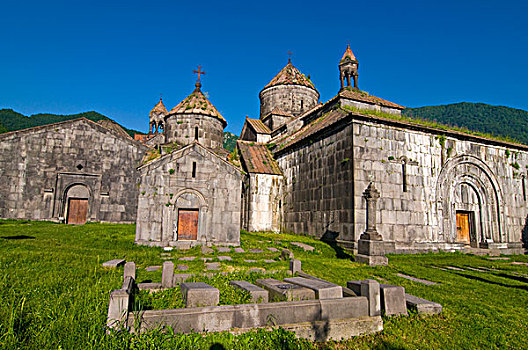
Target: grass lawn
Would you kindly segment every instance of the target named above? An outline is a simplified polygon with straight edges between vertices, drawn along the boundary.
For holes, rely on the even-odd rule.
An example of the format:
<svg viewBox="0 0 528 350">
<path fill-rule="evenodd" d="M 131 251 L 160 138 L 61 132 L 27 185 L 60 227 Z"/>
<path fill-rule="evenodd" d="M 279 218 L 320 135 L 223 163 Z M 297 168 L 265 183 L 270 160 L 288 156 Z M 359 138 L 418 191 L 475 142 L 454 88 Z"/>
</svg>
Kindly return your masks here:
<svg viewBox="0 0 528 350">
<path fill-rule="evenodd" d="M 370 267 L 352 262 L 346 255 L 321 242 L 308 237 L 265 233 L 243 233 L 241 239 L 245 253 L 214 253 L 202 256 L 200 248 L 166 253 L 161 249 L 133 245 L 135 225 L 93 224 L 73 226 L 42 222 L 0 220 L 0 348 L 65 349 L 117 349 L 198 348 L 271 349 L 360 349 L 487 348 L 527 348 L 528 328 L 526 313 L 528 302 L 528 266 L 512 265 L 511 261 L 528 262 L 528 256 L 513 256 L 508 260 L 490 260 L 486 257 L 457 254 L 390 255 L 388 267 Z M 211 258 L 214 263 L 223 255 L 232 257 L 232 261 L 221 261 L 221 271 L 239 274 L 255 267 L 278 271 L 287 270 L 288 262 L 278 260 L 279 253 L 266 248 L 289 248 L 302 263 L 303 271 L 345 286 L 348 280 L 371 278 L 405 287 L 407 292 L 442 304 L 445 311 L 440 315 L 424 317 L 413 314 L 407 317 L 384 318 L 384 331 L 374 335 L 359 337 L 347 341 L 316 344 L 297 339 L 286 331 L 256 331 L 237 336 L 226 333 L 217 333 L 181 335 L 158 331 L 136 336 L 123 332 L 106 336 L 105 327 L 109 292 L 121 286 L 123 268 L 114 270 L 102 268 L 101 263 L 116 258 L 124 258 L 137 264 L 137 280 L 160 282 L 162 271 L 146 272 L 144 267 L 163 264 L 164 259 L 171 259 L 177 265 L 187 265 L 189 272 L 206 272 L 203 257 Z M 398 272 L 435 282 L 437 285 L 428 286 L 399 277 Z M 304 242 L 316 248 L 313 253 L 291 245 L 290 241 Z M 185 256 L 196 256 L 192 261 L 177 260 Z M 262 253 L 249 253 L 252 248 L 263 249 Z M 156 299 L 150 299 L 151 307 L 158 308 Z M 445 269 L 449 265 L 463 270 Z M 162 299 L 160 307 L 165 307 L 166 299 Z"/>
</svg>

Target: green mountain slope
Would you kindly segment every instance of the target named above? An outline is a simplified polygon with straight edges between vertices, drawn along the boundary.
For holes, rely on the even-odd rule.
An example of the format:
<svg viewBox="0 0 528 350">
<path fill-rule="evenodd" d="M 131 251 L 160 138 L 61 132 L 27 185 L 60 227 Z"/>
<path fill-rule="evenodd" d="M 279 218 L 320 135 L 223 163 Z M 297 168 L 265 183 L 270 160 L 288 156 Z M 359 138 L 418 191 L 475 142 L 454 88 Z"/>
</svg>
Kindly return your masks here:
<svg viewBox="0 0 528 350">
<path fill-rule="evenodd" d="M 83 117 L 96 122 L 100 120 L 111 120 L 111 119 L 97 112 L 93 111 L 86 112 L 70 115 L 40 114 L 36 114 L 28 117 L 11 109 L 0 109 L 0 133 L 28 128 L 79 118 Z M 127 133 L 133 137 L 135 133 L 140 134 L 144 134 L 144 133 L 121 126 Z"/>
<path fill-rule="evenodd" d="M 230 132 L 224 132 L 224 136 L 223 143 L 224 148 L 230 152 L 231 152 L 235 149 L 236 145 L 236 141 L 238 140 L 238 136 Z"/>
<path fill-rule="evenodd" d="M 404 115 L 432 121 L 452 126 L 463 127 L 473 131 L 481 132 L 503 137 L 508 137 L 524 144 L 528 144 L 528 111 L 501 106 L 496 106 L 480 103 L 463 103 L 413 108 L 408 108 L 403 111 Z"/>
</svg>

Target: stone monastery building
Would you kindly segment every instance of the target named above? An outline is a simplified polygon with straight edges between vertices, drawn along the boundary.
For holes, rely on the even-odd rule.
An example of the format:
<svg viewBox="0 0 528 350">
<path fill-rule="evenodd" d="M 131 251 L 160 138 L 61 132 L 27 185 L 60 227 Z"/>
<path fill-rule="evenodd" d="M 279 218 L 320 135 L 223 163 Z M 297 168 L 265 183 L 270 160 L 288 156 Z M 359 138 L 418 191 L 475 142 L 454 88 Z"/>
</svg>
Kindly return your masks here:
<svg viewBox="0 0 528 350">
<path fill-rule="evenodd" d="M 137 244 L 184 247 L 200 244 L 239 245 L 241 230 L 304 233 L 354 249 L 366 225 L 366 204 L 362 194 L 371 182 L 380 190 L 377 228 L 387 245 L 387 252 L 414 252 L 461 249 L 468 246 L 501 250 L 506 253 L 522 253 L 522 240 L 528 230 L 526 175 L 528 164 L 528 146 L 428 126 L 401 116 L 402 106 L 368 94 L 358 88 L 358 61 L 348 46 L 338 65 L 340 86 L 338 94 L 325 103 L 319 102 L 319 92 L 310 80 L 289 62 L 260 92 L 260 118 L 246 120 L 235 152 L 229 154 L 222 146 L 226 120 L 203 94 L 199 77 L 194 92 L 168 112 L 161 100 L 149 114 L 150 134 L 140 142 L 133 140 L 116 125 L 108 122 L 100 124 L 80 119 L 0 135 L 0 217 L 63 221 L 67 223 L 83 223 L 87 221 L 137 222 L 136 239 Z"/>
</svg>

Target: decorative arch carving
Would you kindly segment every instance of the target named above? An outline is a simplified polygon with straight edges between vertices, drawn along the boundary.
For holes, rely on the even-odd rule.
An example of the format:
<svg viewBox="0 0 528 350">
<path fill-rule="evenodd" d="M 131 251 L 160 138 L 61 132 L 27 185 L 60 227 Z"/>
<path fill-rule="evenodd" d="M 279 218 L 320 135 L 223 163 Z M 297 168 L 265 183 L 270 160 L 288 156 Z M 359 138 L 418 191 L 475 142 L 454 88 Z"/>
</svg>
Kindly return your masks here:
<svg viewBox="0 0 528 350">
<path fill-rule="evenodd" d="M 173 227 L 173 240 L 178 240 L 178 215 L 179 209 L 198 209 L 198 226 L 197 241 L 206 241 L 208 207 L 207 202 L 202 193 L 194 189 L 188 188 L 176 192 L 172 215 Z"/>
<path fill-rule="evenodd" d="M 496 177 L 488 165 L 478 158 L 470 155 L 462 155 L 449 160 L 442 169 L 439 175 L 436 187 L 436 200 L 439 231 L 437 240 L 447 242 L 456 242 L 457 236 L 456 217 L 457 204 L 455 190 L 463 184 L 469 186 L 475 193 L 478 200 L 479 210 L 476 219 L 476 235 L 477 243 L 490 239 L 496 242 L 507 242 L 508 239 L 504 223 L 504 205 L 502 192 Z"/>
</svg>

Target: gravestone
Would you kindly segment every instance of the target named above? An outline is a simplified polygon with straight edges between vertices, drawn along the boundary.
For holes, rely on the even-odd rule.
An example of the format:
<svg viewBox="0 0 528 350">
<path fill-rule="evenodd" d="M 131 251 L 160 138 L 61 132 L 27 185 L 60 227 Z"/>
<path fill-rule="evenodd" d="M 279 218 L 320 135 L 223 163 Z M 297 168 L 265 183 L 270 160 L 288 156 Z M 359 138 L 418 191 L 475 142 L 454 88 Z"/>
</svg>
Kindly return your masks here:
<svg viewBox="0 0 528 350">
<path fill-rule="evenodd" d="M 396 274 L 396 275 L 403 278 L 416 282 L 421 283 L 427 285 L 436 285 L 436 282 L 434 282 L 417 278 L 403 274 L 399 273 Z"/>
<path fill-rule="evenodd" d="M 231 252 L 231 248 L 227 247 L 217 247 L 218 252 L 224 253 L 228 253 Z"/>
<path fill-rule="evenodd" d="M 252 253 L 263 253 L 263 250 L 261 249 L 250 249 L 248 250 Z"/>
<path fill-rule="evenodd" d="M 232 258 L 229 256 L 218 256 L 218 259 L 221 261 L 232 261 Z"/>
<path fill-rule="evenodd" d="M 194 307 L 214 306 L 218 305 L 219 301 L 219 290 L 205 283 L 201 282 L 194 283 L 180 283 L 181 291 L 183 299 L 187 308 Z"/>
<path fill-rule="evenodd" d="M 234 252 L 237 253 L 245 253 L 245 250 L 243 248 L 237 247 L 238 248 L 234 248 Z"/>
<path fill-rule="evenodd" d="M 159 270 L 162 267 L 160 266 L 149 266 L 144 269 L 148 272 L 151 272 Z"/>
<path fill-rule="evenodd" d="M 134 262 L 127 262 L 124 267 L 124 279 L 126 279 L 126 277 L 132 277 L 132 279 L 136 280 L 136 266 Z"/>
<path fill-rule="evenodd" d="M 385 315 L 389 316 L 400 315 L 407 315 L 407 307 L 406 302 L 405 291 L 404 287 L 400 286 L 396 286 L 384 284 L 381 284 L 381 301 L 382 307 L 385 312 Z"/>
<path fill-rule="evenodd" d="M 210 254 L 214 252 L 215 251 L 211 248 L 203 245 L 201 247 L 201 253 L 204 254 Z"/>
<path fill-rule="evenodd" d="M 380 285 L 377 281 L 370 279 L 360 281 L 347 281 L 347 288 L 351 289 L 355 294 L 362 296 L 366 296 L 369 301 L 369 316 L 377 316 L 381 315 L 381 306 L 380 289 Z"/>
<path fill-rule="evenodd" d="M 441 305 L 409 294 L 405 294 L 407 308 L 414 310 L 419 314 L 436 314 L 441 313 L 443 309 Z"/>
<path fill-rule="evenodd" d="M 281 259 L 284 260 L 289 260 L 294 258 L 294 254 L 288 249 L 283 249 L 281 253 Z"/>
<path fill-rule="evenodd" d="M 246 281 L 230 281 L 230 285 L 232 285 L 238 288 L 246 291 L 251 294 L 251 301 L 254 303 L 267 303 L 269 298 L 269 292 L 266 290 Z"/>
<path fill-rule="evenodd" d="M 302 287 L 298 285 L 269 278 L 270 279 L 260 279 L 256 281 L 257 285 L 268 290 L 272 300 L 290 301 L 299 300 L 310 300 L 315 299 L 315 292 L 310 289 Z"/>
<path fill-rule="evenodd" d="M 103 267 L 112 268 L 116 268 L 124 264 L 125 264 L 125 259 L 112 259 L 114 260 L 107 261 L 102 264 Z"/>
<path fill-rule="evenodd" d="M 301 261 L 297 259 L 291 259 L 290 262 L 289 267 L 290 265 L 290 271 L 294 274 L 301 271 Z"/>
<path fill-rule="evenodd" d="M 298 285 L 302 287 L 308 288 L 314 291 L 317 299 L 334 299 L 343 297 L 342 289 L 341 287 L 331 283 L 318 280 L 314 280 L 301 277 L 294 277 L 290 278 L 285 278 L 283 281 Z"/>
<path fill-rule="evenodd" d="M 220 266 L 220 263 L 205 263 L 206 269 L 209 270 L 219 270 Z"/>
<path fill-rule="evenodd" d="M 172 288 L 172 284 L 174 271 L 174 265 L 172 262 L 168 261 L 163 263 L 162 276 L 162 288 Z"/>
<path fill-rule="evenodd" d="M 187 257 L 181 257 L 177 260 L 186 261 L 192 261 L 197 257 L 193 256 L 189 256 Z"/>
<path fill-rule="evenodd" d="M 278 249 L 273 247 L 267 247 L 268 250 L 272 252 L 278 252 Z"/>
<path fill-rule="evenodd" d="M 298 247 L 303 249 L 305 251 L 314 251 L 315 248 L 314 247 L 304 243 L 300 242 L 291 242 L 290 244 Z"/>
</svg>

